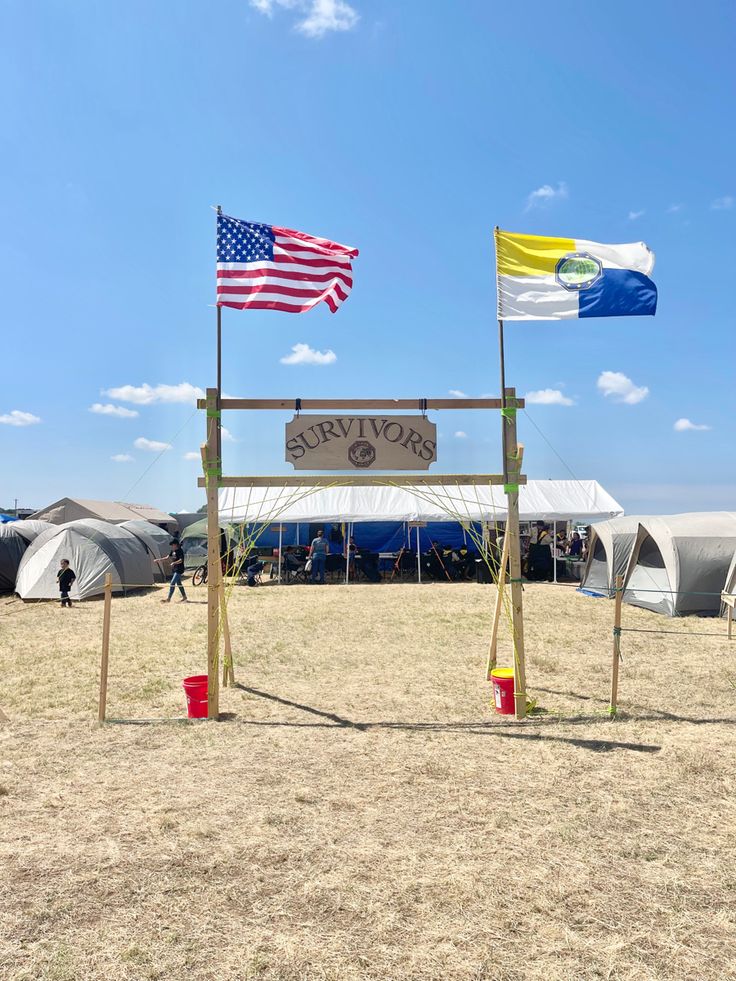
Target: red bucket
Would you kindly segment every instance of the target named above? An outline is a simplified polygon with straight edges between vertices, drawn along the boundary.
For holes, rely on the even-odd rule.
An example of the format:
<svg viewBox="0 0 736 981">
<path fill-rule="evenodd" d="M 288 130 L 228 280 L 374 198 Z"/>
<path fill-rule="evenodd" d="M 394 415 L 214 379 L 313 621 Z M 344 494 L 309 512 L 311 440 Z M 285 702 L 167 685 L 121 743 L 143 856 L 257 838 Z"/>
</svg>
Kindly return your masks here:
<svg viewBox="0 0 736 981">
<path fill-rule="evenodd" d="M 492 670 L 491 675 L 493 686 L 495 708 L 497 713 L 507 715 L 515 715 L 514 684 L 514 672 L 512 668 L 497 668 Z"/>
<path fill-rule="evenodd" d="M 182 681 L 187 701 L 187 710 L 189 718 L 208 718 L 208 675 L 198 675 L 186 678 Z"/>
</svg>

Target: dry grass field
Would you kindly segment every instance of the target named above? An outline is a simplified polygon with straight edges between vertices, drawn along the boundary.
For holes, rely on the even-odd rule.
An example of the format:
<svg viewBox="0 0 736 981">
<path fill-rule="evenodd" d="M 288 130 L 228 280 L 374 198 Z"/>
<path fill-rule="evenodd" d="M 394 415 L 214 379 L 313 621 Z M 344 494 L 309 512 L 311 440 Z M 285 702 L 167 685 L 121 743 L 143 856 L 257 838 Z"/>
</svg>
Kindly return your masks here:
<svg viewBox="0 0 736 981">
<path fill-rule="evenodd" d="M 230 603 L 238 688 L 223 691 L 221 723 L 161 722 L 185 715 L 181 679 L 203 669 L 206 609 L 203 591 L 189 590 L 196 603 L 162 607 L 157 592 L 113 600 L 109 714 L 115 721 L 100 729 L 95 723 L 102 603 L 89 601 L 65 612 L 52 605 L 0 600 L 0 706 L 11 721 L 0 723 L 0 977 L 5 981 L 165 981 L 427 979 L 542 981 L 736 978 L 736 641 L 729 646 L 722 621 L 690 619 L 674 621 L 624 607 L 624 627 L 673 630 L 674 634 L 624 634 L 619 719 L 607 719 L 613 605 L 560 586 L 528 586 L 525 591 L 529 685 L 544 712 L 521 725 L 494 714 L 483 674 L 493 590 L 475 585 L 424 585 L 238 588 Z"/>
</svg>

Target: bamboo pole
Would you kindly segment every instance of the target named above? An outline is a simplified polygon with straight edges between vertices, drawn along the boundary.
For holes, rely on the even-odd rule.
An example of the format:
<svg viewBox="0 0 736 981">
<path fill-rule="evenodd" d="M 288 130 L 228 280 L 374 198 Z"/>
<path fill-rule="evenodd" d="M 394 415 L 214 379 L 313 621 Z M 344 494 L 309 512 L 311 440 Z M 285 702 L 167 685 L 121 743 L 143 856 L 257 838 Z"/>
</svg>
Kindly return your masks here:
<svg viewBox="0 0 736 981">
<path fill-rule="evenodd" d="M 613 642 L 612 664 L 611 697 L 609 710 L 611 717 L 615 717 L 617 710 L 617 705 L 619 670 L 621 656 L 620 647 L 620 641 L 623 594 L 623 577 L 619 575 L 615 580 L 615 596 Z"/>
<path fill-rule="evenodd" d="M 224 585 L 221 581 L 219 592 L 220 596 L 220 616 L 224 641 L 224 652 L 222 674 L 222 683 L 223 687 L 233 686 L 235 682 L 230 633 Z"/>
<path fill-rule="evenodd" d="M 98 723 L 104 723 L 106 716 L 106 705 L 108 681 L 109 647 L 111 618 L 112 582 L 112 573 L 107 573 L 105 577 L 104 594 L 103 621 L 99 700 L 98 711 Z"/>
<path fill-rule="evenodd" d="M 500 616 L 502 609 L 505 589 L 506 571 L 509 553 L 509 535 L 505 533 L 501 557 L 498 571 L 497 588 L 497 593 L 492 628 L 492 632 L 487 663 L 486 680 L 491 680 L 491 672 L 496 667 L 497 659 L 497 641 Z"/>
<path fill-rule="evenodd" d="M 509 565 L 511 592 L 514 674 L 515 719 L 522 720 L 526 715 L 526 685 L 521 556 L 519 513 L 519 479 L 524 448 L 517 443 L 516 408 L 510 407 L 502 410 L 502 420 L 505 449 L 504 471 L 508 476 L 506 487 L 508 516 L 505 535 L 509 538 Z M 504 395 L 508 403 L 516 404 L 516 388 L 504 388 Z"/>
<path fill-rule="evenodd" d="M 208 707 L 208 719 L 217 719 L 219 715 L 219 681 L 218 670 L 219 648 L 219 589 L 221 574 L 219 538 L 218 489 L 218 479 L 221 472 L 221 462 L 218 457 L 217 443 L 219 410 L 218 405 L 218 389 L 209 387 L 206 392 L 207 416 L 207 433 L 205 475 L 207 494 L 208 550 L 208 606 L 207 639 Z"/>
</svg>

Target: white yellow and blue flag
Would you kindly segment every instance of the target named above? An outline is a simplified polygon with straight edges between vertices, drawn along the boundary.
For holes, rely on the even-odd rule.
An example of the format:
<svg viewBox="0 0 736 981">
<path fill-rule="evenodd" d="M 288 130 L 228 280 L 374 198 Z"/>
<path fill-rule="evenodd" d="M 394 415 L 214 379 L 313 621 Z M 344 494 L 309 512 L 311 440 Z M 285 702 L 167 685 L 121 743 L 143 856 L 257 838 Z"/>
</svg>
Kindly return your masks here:
<svg viewBox="0 0 736 981">
<path fill-rule="evenodd" d="M 656 260 L 654 254 L 643 242 L 611 245 L 584 240 L 548 237 L 511 233 L 497 229 L 495 234 L 497 265 L 498 317 L 502 320 L 550 320 L 576 318 L 655 315 L 657 303 L 657 289 L 650 277 Z"/>
</svg>

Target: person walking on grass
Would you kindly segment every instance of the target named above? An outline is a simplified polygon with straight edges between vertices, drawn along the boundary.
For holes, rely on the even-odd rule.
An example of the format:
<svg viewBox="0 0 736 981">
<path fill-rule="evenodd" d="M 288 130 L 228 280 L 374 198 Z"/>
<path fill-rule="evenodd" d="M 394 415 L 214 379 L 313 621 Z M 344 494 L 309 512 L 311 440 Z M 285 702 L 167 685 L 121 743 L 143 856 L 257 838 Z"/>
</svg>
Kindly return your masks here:
<svg viewBox="0 0 736 981">
<path fill-rule="evenodd" d="M 76 578 L 74 571 L 70 567 L 69 559 L 60 559 L 60 568 L 57 574 L 57 581 L 59 586 L 61 602 L 61 607 L 72 608 L 72 602 L 69 596 L 69 591 Z"/>
<path fill-rule="evenodd" d="M 170 543 L 171 550 L 168 557 L 171 562 L 172 576 L 170 581 L 168 598 L 161 600 L 162 603 L 167 603 L 171 601 L 176 587 L 178 586 L 181 596 L 180 602 L 188 602 L 188 600 L 182 582 L 182 577 L 184 570 L 184 554 L 178 539 L 174 539 Z M 163 559 L 155 559 L 156 563 L 166 561 Z"/>
<path fill-rule="evenodd" d="M 310 556 L 312 561 L 311 574 L 311 579 L 313 583 L 325 584 L 325 577 L 326 559 L 329 549 L 329 545 L 328 540 L 324 537 L 323 530 L 319 529 L 317 535 L 313 540 L 310 547 Z"/>
</svg>

